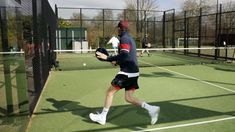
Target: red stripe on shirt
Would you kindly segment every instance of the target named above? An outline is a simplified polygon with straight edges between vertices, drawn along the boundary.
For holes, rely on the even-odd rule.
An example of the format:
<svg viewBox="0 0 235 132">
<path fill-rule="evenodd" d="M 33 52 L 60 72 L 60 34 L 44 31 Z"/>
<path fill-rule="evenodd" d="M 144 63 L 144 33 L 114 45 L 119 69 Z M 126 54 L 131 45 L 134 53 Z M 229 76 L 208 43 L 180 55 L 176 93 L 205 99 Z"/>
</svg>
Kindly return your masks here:
<svg viewBox="0 0 235 132">
<path fill-rule="evenodd" d="M 119 47 L 120 45 L 120 49 L 124 49 L 130 51 L 130 45 L 128 44 L 120 44 Z"/>
</svg>

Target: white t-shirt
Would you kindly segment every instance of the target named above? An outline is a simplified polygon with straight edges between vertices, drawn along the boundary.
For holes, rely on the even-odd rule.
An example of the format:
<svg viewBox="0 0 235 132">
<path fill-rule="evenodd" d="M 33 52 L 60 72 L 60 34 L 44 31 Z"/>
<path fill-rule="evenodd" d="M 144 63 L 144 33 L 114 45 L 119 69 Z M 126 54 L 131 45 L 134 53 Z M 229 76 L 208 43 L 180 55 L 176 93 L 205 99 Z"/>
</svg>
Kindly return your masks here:
<svg viewBox="0 0 235 132">
<path fill-rule="evenodd" d="M 108 41 L 108 45 L 109 44 L 111 43 L 113 47 L 117 48 L 120 42 L 118 38 L 114 36 Z"/>
</svg>

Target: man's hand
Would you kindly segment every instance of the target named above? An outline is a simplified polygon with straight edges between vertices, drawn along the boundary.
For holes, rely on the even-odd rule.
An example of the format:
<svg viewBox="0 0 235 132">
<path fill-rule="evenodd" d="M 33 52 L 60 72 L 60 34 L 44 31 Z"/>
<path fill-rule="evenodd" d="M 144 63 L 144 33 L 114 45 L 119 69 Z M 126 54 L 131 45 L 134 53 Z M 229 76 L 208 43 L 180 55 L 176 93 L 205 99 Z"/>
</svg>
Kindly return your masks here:
<svg viewBox="0 0 235 132">
<path fill-rule="evenodd" d="M 117 64 L 118 66 L 117 61 L 113 61 L 111 62 L 112 66 L 117 66 Z"/>
<path fill-rule="evenodd" d="M 102 53 L 97 51 L 96 54 L 98 59 L 99 58 L 105 60 L 107 60 L 107 55 L 106 55 Z"/>
</svg>

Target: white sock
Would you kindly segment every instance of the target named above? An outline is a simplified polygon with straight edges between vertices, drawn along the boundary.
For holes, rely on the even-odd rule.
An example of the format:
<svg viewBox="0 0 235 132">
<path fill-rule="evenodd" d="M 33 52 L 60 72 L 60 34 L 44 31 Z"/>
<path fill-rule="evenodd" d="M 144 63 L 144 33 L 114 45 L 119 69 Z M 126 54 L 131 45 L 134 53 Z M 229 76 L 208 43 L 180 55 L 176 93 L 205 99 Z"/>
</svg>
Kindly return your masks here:
<svg viewBox="0 0 235 132">
<path fill-rule="evenodd" d="M 104 107 L 102 111 L 101 115 L 106 118 L 107 114 L 109 110 L 110 109 L 108 109 Z"/>
<path fill-rule="evenodd" d="M 141 107 L 149 111 L 151 110 L 152 106 L 148 104 L 145 102 L 144 101 L 141 105 Z"/>
</svg>

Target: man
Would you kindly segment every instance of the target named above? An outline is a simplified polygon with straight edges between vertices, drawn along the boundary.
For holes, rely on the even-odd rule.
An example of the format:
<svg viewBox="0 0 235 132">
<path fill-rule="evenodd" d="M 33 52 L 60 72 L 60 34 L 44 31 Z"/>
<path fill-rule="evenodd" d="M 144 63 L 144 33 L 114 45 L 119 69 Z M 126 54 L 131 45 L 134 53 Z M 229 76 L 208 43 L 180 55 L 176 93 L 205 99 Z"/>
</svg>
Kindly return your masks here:
<svg viewBox="0 0 235 132">
<path fill-rule="evenodd" d="M 112 46 L 114 50 L 115 56 L 117 53 L 117 48 L 118 50 L 119 40 L 118 39 L 114 34 L 110 40 L 109 40 L 107 44 L 112 44 Z"/>
<path fill-rule="evenodd" d="M 142 47 L 143 49 L 140 55 L 141 57 L 142 55 L 145 51 L 146 51 L 149 57 L 150 55 L 149 50 L 146 48 L 150 48 L 150 43 L 148 41 L 148 36 L 146 33 L 142 41 Z"/>
<path fill-rule="evenodd" d="M 134 41 L 127 31 L 128 29 L 128 22 L 124 20 L 125 21 L 120 21 L 118 25 L 120 38 L 120 43 L 118 49 L 118 55 L 109 57 L 99 52 L 96 53 L 98 58 L 101 58 L 114 64 L 118 63 L 120 67 L 120 71 L 113 80 L 112 79 L 111 85 L 108 89 L 106 95 L 105 103 L 102 111 L 100 114 L 96 114 L 90 113 L 89 116 L 92 121 L 97 122 L 100 124 L 104 125 L 106 122 L 106 117 L 112 103 L 114 94 L 121 89 L 125 88 L 125 100 L 128 102 L 134 104 L 132 105 L 140 106 L 148 111 L 151 118 L 151 124 L 155 124 L 156 123 L 158 119 L 158 115 L 160 111 L 160 107 L 150 105 L 145 102 L 133 97 L 134 91 L 140 87 L 138 85 L 139 69 L 136 56 L 136 45 Z"/>
<path fill-rule="evenodd" d="M 28 40 L 27 47 L 27 52 L 29 57 L 32 57 L 34 54 L 34 45 L 31 40 L 29 42 Z"/>
</svg>

